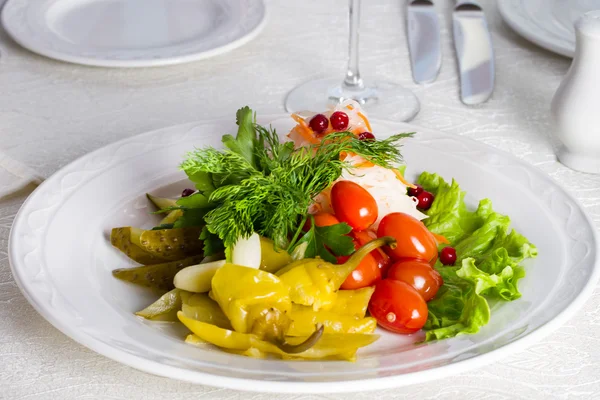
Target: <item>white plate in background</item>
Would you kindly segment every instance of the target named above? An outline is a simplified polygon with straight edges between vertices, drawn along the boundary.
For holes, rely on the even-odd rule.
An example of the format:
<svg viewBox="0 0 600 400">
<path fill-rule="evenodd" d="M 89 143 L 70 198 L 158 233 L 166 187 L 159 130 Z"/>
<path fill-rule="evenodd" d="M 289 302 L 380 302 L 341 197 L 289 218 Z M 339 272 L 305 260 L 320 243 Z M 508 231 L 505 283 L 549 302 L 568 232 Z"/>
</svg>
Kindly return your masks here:
<svg viewBox="0 0 600 400">
<path fill-rule="evenodd" d="M 378 137 L 400 132 L 416 131 L 418 135 L 404 143 L 403 152 L 408 165 L 407 178 L 413 180 L 424 170 L 440 173 L 446 179 L 455 178 L 467 193 L 467 203 L 474 206 L 480 198 L 490 197 L 496 211 L 510 215 L 514 227 L 538 247 L 539 257 L 525 262 L 526 276 L 520 283 L 521 298 L 516 301 L 492 305 L 491 322 L 478 333 L 425 344 L 415 344 L 416 338 L 382 331 L 378 342 L 360 350 L 356 363 L 331 361 L 290 361 L 248 358 L 220 351 L 210 345 L 200 349 L 183 342 L 184 334 L 175 324 L 146 322 L 132 314 L 154 301 L 156 296 L 145 290 L 113 278 L 110 271 L 133 264 L 109 244 L 111 227 L 126 226 L 152 227 L 159 217 L 150 214 L 144 192 L 173 196 L 189 184 L 178 167 L 186 152 L 201 146 L 221 146 L 220 138 L 223 133 L 237 131 L 232 119 L 182 125 L 162 129 L 120 141 L 86 155 L 63 168 L 43 183 L 25 202 L 15 219 L 10 236 L 9 255 L 14 278 L 29 301 L 43 317 L 68 336 L 101 354 L 135 368 L 158 375 L 207 385 L 263 392 L 345 392 L 384 389 L 439 378 L 482 366 L 526 347 L 556 329 L 580 308 L 595 286 L 599 276 L 597 233 L 591 221 L 575 200 L 544 173 L 508 154 L 467 138 L 400 123 L 373 121 L 373 130 Z M 266 117 L 283 134 L 295 123 L 287 117 Z"/>
<path fill-rule="evenodd" d="M 231 50 L 249 41 L 259 33 L 265 22 L 266 10 L 262 0 L 34 0 L 7 0 L 2 12 L 2 24 L 11 37 L 25 48 L 45 56 L 68 62 L 97 66 L 114 67 L 144 67 L 177 64 L 203 59 Z"/>
<path fill-rule="evenodd" d="M 600 0 L 500 0 L 497 2 L 500 13 L 507 24 L 520 35 L 543 48 L 567 57 L 573 57 L 575 50 L 575 34 L 574 23 L 586 12 L 600 9 Z"/>
</svg>

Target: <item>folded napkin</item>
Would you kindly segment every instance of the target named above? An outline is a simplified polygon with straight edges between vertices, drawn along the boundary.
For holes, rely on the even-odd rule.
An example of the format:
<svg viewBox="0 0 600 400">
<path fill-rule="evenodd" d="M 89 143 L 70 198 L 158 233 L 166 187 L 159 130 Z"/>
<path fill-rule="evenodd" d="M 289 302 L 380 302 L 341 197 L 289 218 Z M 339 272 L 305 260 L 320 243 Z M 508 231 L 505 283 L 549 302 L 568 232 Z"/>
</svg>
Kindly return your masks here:
<svg viewBox="0 0 600 400">
<path fill-rule="evenodd" d="M 23 189 L 30 184 L 39 185 L 44 179 L 43 177 L 31 168 L 12 158 L 0 150 L 0 198 L 13 194 Z"/>
</svg>

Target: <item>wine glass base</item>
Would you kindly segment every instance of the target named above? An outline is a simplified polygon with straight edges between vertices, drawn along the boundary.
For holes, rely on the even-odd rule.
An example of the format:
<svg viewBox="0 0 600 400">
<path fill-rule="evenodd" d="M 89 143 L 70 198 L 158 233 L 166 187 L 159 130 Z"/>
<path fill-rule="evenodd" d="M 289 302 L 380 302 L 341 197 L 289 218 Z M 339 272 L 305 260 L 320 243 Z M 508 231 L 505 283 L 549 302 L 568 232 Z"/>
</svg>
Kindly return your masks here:
<svg viewBox="0 0 600 400">
<path fill-rule="evenodd" d="M 333 107 L 343 101 L 350 99 L 355 100 L 363 106 L 371 117 L 397 121 L 408 121 L 414 118 L 420 110 L 420 103 L 416 96 L 409 90 L 399 85 L 389 82 L 377 82 L 366 85 L 364 89 L 352 90 L 344 87 L 339 79 L 333 78 L 326 78 L 307 82 L 293 89 L 288 95 L 285 101 L 285 107 L 288 112 L 312 111 L 317 112 Z"/>
</svg>

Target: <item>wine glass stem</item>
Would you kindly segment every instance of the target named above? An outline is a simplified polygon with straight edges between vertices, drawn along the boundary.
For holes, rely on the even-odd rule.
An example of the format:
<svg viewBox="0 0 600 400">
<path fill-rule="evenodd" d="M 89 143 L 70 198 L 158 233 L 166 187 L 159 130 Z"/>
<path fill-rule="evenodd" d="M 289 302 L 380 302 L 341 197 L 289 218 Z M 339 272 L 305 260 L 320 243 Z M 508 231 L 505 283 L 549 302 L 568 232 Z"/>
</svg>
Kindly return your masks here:
<svg viewBox="0 0 600 400">
<path fill-rule="evenodd" d="M 360 11 L 360 0 L 349 0 L 349 57 L 346 75 L 343 84 L 347 89 L 356 90 L 360 90 L 364 88 L 364 83 L 360 76 L 358 64 L 359 64 L 359 33 Z"/>
</svg>

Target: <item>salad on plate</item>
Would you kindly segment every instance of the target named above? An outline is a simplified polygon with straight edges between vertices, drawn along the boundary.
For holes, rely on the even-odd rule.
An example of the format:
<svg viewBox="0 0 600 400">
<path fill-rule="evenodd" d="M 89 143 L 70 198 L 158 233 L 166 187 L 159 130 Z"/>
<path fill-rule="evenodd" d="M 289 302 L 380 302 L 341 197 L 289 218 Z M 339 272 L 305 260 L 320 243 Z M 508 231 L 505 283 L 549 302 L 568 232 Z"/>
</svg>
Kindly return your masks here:
<svg viewBox="0 0 600 400">
<path fill-rule="evenodd" d="M 349 100 L 324 113 L 292 114 L 296 126 L 282 139 L 273 128 L 257 125 L 255 113 L 246 106 L 236 113 L 237 134 L 222 136 L 223 149 L 207 147 L 192 150 L 180 164 L 191 184 L 176 199 L 146 195 L 162 219 L 151 229 L 120 227 L 112 229 L 111 244 L 141 266 L 113 270 L 114 277 L 156 291 L 158 299 L 135 314 L 148 320 L 181 323 L 190 331 L 184 341 L 194 345 L 213 345 L 227 352 L 260 358 L 355 360 L 357 350 L 378 340 L 377 327 L 405 336 L 424 331 L 423 341 L 433 341 L 476 332 L 490 320 L 490 301 L 510 301 L 520 298 L 518 282 L 526 274 L 521 262 L 538 254 L 535 246 L 510 227 L 510 217 L 495 212 L 489 199 L 483 199 L 473 211 L 464 203 L 465 194 L 454 180 L 448 182 L 434 172 L 422 172 L 416 183 L 407 182 L 400 146 L 413 133 L 402 133 L 378 140 L 366 114 L 358 103 Z"/>
</svg>

